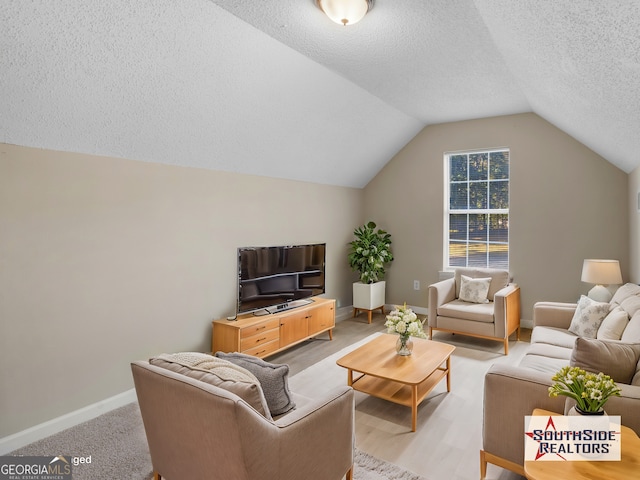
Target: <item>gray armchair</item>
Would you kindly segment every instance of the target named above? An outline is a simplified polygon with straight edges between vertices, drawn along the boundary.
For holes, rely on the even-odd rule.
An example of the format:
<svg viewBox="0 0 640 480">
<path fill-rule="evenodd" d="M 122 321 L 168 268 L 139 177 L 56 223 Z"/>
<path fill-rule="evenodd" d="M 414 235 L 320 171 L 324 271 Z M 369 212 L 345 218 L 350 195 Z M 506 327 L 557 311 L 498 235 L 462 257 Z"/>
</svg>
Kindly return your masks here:
<svg viewBox="0 0 640 480">
<path fill-rule="evenodd" d="M 429 298 L 428 319 L 429 335 L 433 340 L 433 332 L 438 330 L 489 339 L 503 342 L 505 355 L 508 355 L 508 339 L 515 331 L 518 341 L 520 336 L 520 289 L 516 284 L 510 283 L 510 275 L 508 271 L 495 269 L 481 268 L 461 268 L 456 270 L 453 277 L 436 283 L 429 286 Z M 465 301 L 460 298 L 462 279 L 463 275 L 472 279 L 490 278 L 486 303 L 477 303 Z"/>
<path fill-rule="evenodd" d="M 340 480 L 346 475 L 347 480 L 352 480 L 354 440 L 354 400 L 352 387 L 342 387 L 332 391 L 322 398 L 310 399 L 294 394 L 298 408 L 274 420 L 269 420 L 239 397 L 227 390 L 185 375 L 138 360 L 131 365 L 135 386 L 149 446 L 155 479 L 182 480 L 204 479 L 237 480 Z"/>
</svg>

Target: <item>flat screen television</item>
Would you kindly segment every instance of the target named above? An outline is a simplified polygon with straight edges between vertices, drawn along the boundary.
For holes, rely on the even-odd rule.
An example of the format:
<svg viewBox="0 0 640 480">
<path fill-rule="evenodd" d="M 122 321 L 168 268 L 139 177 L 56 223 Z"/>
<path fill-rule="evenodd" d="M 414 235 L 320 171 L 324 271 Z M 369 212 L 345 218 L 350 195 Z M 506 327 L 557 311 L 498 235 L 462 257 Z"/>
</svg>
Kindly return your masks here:
<svg viewBox="0 0 640 480">
<path fill-rule="evenodd" d="M 257 247 L 238 247 L 238 285 L 237 314 L 253 312 L 257 315 L 276 312 L 310 303 L 309 297 L 325 293 L 325 261 L 326 243 L 304 245 Z"/>
</svg>

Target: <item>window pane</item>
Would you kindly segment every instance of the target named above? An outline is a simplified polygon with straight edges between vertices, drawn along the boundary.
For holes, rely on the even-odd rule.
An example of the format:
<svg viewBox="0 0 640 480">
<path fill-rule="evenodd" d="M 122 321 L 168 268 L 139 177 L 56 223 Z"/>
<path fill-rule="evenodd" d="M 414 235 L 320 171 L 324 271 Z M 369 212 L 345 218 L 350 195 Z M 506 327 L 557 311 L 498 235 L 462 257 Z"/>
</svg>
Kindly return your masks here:
<svg viewBox="0 0 640 480">
<path fill-rule="evenodd" d="M 449 217 L 449 238 L 452 240 L 461 240 L 466 242 L 467 236 L 467 214 L 451 214 Z"/>
<path fill-rule="evenodd" d="M 483 243 L 472 243 L 469 245 L 468 262 L 468 266 L 482 267 L 486 267 L 487 263 L 487 244 Z"/>
<path fill-rule="evenodd" d="M 490 179 L 509 179 L 509 151 L 504 151 L 502 152 L 492 152 L 490 155 Z"/>
<path fill-rule="evenodd" d="M 488 182 L 475 182 L 469 184 L 469 209 L 487 209 L 487 190 Z"/>
<path fill-rule="evenodd" d="M 491 214 L 489 217 L 489 242 L 501 242 L 508 243 L 508 214 Z"/>
<path fill-rule="evenodd" d="M 467 209 L 467 199 L 468 183 L 455 183 L 450 185 L 450 209 Z"/>
<path fill-rule="evenodd" d="M 487 241 L 487 214 L 469 214 L 469 240 L 478 241 Z"/>
<path fill-rule="evenodd" d="M 469 180 L 488 180 L 488 154 L 486 153 L 469 154 Z"/>
<path fill-rule="evenodd" d="M 451 241 L 449 244 L 449 266 L 462 267 L 466 266 L 467 247 L 465 243 L 455 242 Z"/>
<path fill-rule="evenodd" d="M 503 180 L 499 181 L 489 182 L 489 209 L 505 209 L 509 207 L 509 184 L 508 180 Z"/>
<path fill-rule="evenodd" d="M 508 245 L 497 245 L 489 244 L 489 267 L 493 268 L 508 269 Z"/>
<path fill-rule="evenodd" d="M 450 157 L 450 181 L 467 181 L 467 155 L 454 155 Z"/>
</svg>

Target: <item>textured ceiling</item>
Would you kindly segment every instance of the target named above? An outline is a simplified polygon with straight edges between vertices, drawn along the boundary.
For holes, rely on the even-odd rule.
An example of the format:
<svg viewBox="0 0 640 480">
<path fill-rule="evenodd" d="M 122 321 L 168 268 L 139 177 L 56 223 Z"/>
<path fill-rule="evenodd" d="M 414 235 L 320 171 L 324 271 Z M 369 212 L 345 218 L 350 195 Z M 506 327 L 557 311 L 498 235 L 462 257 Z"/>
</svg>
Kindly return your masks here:
<svg viewBox="0 0 640 480">
<path fill-rule="evenodd" d="M 333 23 L 309 0 L 6 0 L 0 3 L 0 142 L 356 187 L 362 187 L 426 124 L 533 111 L 628 172 L 640 164 L 640 0 L 377 0 L 372 11 L 359 23 L 346 28 Z"/>
</svg>

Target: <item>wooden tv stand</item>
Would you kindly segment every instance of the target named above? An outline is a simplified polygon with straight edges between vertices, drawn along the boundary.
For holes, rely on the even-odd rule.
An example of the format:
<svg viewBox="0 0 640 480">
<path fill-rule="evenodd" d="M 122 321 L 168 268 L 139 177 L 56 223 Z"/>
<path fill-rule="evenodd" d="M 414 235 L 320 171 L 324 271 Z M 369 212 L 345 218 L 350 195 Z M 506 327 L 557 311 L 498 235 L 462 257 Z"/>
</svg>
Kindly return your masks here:
<svg viewBox="0 0 640 480">
<path fill-rule="evenodd" d="M 212 352 L 239 352 L 263 358 L 281 351 L 327 331 L 332 341 L 332 330 L 335 326 L 335 300 L 315 296 L 310 304 L 292 309 L 263 316 L 257 316 L 250 314 L 238 316 L 237 320 L 217 319 L 212 322 Z"/>
</svg>

